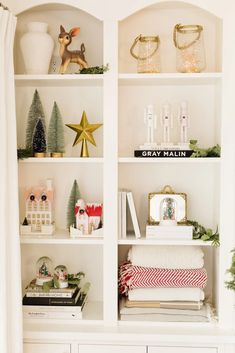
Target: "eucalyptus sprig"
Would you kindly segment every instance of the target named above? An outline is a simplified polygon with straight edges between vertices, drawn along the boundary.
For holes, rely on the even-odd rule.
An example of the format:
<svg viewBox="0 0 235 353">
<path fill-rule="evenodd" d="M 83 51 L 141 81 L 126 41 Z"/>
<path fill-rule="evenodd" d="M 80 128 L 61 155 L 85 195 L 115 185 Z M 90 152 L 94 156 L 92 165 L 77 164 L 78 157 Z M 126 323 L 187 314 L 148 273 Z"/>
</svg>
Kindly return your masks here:
<svg viewBox="0 0 235 353">
<path fill-rule="evenodd" d="M 77 286 L 80 282 L 82 278 L 83 279 L 85 277 L 85 273 L 83 272 L 79 272 L 75 274 L 68 274 L 68 283 L 71 284 L 77 284 Z"/>
<path fill-rule="evenodd" d="M 230 251 L 233 253 L 231 266 L 226 272 L 230 274 L 232 276 L 232 280 L 228 281 L 225 282 L 226 288 L 230 289 L 235 291 L 235 247 L 234 249 Z"/>
<path fill-rule="evenodd" d="M 109 66 L 108 64 L 106 65 L 98 66 L 86 68 L 84 68 L 78 72 L 81 74 L 102 74 L 107 71 L 109 70 Z"/>
<path fill-rule="evenodd" d="M 197 140 L 190 140 L 190 149 L 193 150 L 193 155 L 192 153 L 191 158 L 195 158 L 212 157 L 220 157 L 221 149 L 220 145 L 218 145 L 218 144 L 212 147 L 205 149 L 201 148 L 197 146 Z"/>
<path fill-rule="evenodd" d="M 196 221 L 193 221 L 189 220 L 188 223 L 188 225 L 192 225 L 193 227 L 193 239 L 200 239 L 204 241 L 212 241 L 212 245 L 216 246 L 217 248 L 220 244 L 218 229 L 218 226 L 215 232 L 213 234 L 213 230 L 209 228 L 208 229 L 201 225 Z"/>
</svg>

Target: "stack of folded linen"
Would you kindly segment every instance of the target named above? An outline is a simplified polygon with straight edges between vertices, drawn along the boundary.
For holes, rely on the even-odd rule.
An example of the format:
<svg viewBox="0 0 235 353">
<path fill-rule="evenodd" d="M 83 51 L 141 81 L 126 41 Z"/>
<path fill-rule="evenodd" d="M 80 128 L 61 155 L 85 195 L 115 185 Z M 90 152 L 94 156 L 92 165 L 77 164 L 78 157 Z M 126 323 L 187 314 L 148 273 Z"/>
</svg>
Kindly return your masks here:
<svg viewBox="0 0 235 353">
<path fill-rule="evenodd" d="M 209 310 L 203 303 L 205 295 L 203 289 L 206 285 L 207 281 L 207 274 L 204 265 L 204 255 L 202 249 L 197 246 L 143 246 L 137 245 L 131 247 L 128 253 L 128 261 L 121 265 L 119 269 L 119 293 L 126 297 L 121 300 L 120 311 L 121 320 L 187 321 L 192 321 L 205 322 L 209 321 Z"/>
</svg>

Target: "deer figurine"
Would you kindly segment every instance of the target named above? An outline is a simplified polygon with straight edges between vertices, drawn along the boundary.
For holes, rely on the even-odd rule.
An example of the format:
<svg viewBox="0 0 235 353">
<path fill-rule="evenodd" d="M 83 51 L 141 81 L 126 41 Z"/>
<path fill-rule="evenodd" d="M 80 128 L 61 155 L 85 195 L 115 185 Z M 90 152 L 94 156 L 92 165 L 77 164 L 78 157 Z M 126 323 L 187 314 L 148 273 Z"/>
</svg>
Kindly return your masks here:
<svg viewBox="0 0 235 353">
<path fill-rule="evenodd" d="M 68 32 L 67 33 L 62 25 L 60 27 L 60 33 L 58 37 L 58 38 L 60 45 L 60 55 L 62 59 L 62 61 L 59 72 L 60 74 L 64 74 L 66 71 L 69 64 L 70 63 L 77 63 L 80 67 L 81 69 L 86 68 L 88 68 L 88 65 L 85 59 L 84 53 L 85 51 L 85 46 L 82 42 L 80 50 L 77 50 L 71 51 L 67 49 L 68 45 L 72 42 L 72 37 L 76 36 L 80 32 L 80 28 L 78 27 L 73 28 Z"/>
</svg>

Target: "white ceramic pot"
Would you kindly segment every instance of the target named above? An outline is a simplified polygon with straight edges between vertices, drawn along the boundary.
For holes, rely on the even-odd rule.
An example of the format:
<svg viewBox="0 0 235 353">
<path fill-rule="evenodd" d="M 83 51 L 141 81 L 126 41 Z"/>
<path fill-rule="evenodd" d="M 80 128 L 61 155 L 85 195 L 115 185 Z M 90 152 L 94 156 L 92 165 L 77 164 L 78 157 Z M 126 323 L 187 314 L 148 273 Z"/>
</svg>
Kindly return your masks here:
<svg viewBox="0 0 235 353">
<path fill-rule="evenodd" d="M 48 25 L 47 23 L 39 22 L 31 22 L 27 24 L 28 30 L 22 37 L 20 41 L 20 45 L 25 65 L 26 73 L 29 74 L 48 74 L 48 72 L 54 46 L 54 42 L 51 36 L 47 33 Z"/>
</svg>

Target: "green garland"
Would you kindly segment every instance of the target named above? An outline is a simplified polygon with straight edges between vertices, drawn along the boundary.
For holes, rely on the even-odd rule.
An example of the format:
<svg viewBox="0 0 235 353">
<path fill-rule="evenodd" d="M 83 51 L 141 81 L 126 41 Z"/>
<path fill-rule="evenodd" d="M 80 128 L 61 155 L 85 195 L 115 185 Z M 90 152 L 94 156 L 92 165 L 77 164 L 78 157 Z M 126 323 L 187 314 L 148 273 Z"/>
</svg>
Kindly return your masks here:
<svg viewBox="0 0 235 353">
<path fill-rule="evenodd" d="M 199 148 L 197 145 L 197 140 L 190 140 L 190 149 L 193 150 L 193 155 L 192 153 L 191 158 L 195 158 L 212 157 L 220 157 L 221 149 L 220 145 L 216 145 L 207 149 Z"/>
<path fill-rule="evenodd" d="M 85 277 L 85 273 L 83 272 L 79 272 L 76 274 L 68 274 L 68 284 L 74 284 L 78 286 L 81 280 L 81 279 Z M 54 275 L 53 279 L 50 281 L 43 283 L 43 289 L 45 292 L 49 292 L 50 288 L 59 288 L 59 284 L 57 279 L 55 275 Z"/>
<path fill-rule="evenodd" d="M 17 151 L 17 158 L 20 159 L 24 159 L 29 158 L 34 156 L 32 155 L 34 155 L 32 150 L 31 149 L 23 148 L 18 148 Z"/>
<path fill-rule="evenodd" d="M 230 251 L 233 253 L 231 267 L 227 270 L 227 274 L 228 273 L 232 276 L 232 280 L 231 281 L 227 281 L 225 282 L 226 288 L 230 289 L 235 291 L 235 247 L 234 249 Z"/>
<path fill-rule="evenodd" d="M 188 225 L 192 225 L 193 227 L 193 239 L 200 239 L 204 241 L 212 241 L 212 245 L 213 245 L 217 247 L 221 244 L 220 243 L 218 229 L 218 227 L 214 233 L 213 233 L 212 229 L 209 228 L 207 229 L 203 226 L 198 223 L 199 222 L 189 220 L 188 223 Z"/>
<path fill-rule="evenodd" d="M 107 71 L 109 70 L 109 65 L 107 64 L 106 66 L 102 65 L 103 66 L 98 66 L 86 68 L 84 68 L 78 72 L 81 74 L 102 74 Z"/>
</svg>

